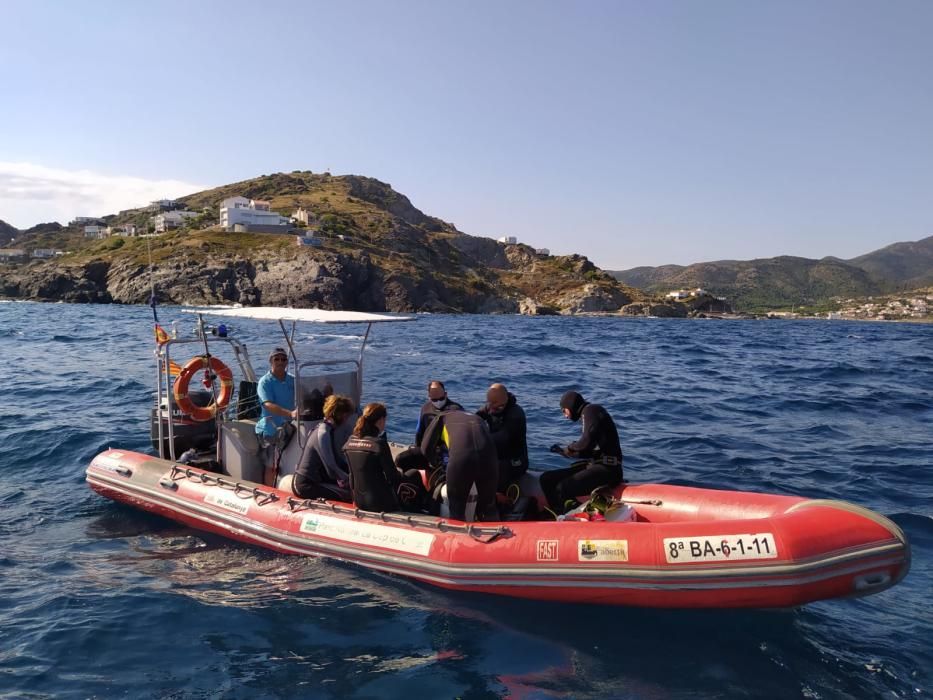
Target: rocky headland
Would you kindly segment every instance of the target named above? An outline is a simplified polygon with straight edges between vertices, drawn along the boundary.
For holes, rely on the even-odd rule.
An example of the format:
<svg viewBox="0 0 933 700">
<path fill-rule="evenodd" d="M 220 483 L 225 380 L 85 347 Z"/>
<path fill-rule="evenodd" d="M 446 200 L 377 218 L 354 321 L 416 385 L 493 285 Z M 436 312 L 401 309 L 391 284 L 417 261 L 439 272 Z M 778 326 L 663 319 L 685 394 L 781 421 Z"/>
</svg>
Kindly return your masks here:
<svg viewBox="0 0 933 700">
<path fill-rule="evenodd" d="M 199 215 L 181 228 L 155 236 L 87 238 L 82 225 L 43 224 L 26 231 L 6 230 L 8 244 L 24 250 L 60 250 L 63 254 L 50 258 L 0 262 L 0 297 L 88 303 L 148 303 L 152 286 L 160 303 L 274 305 L 369 311 L 557 314 L 614 313 L 651 300 L 643 292 L 622 283 L 580 255 L 552 256 L 520 243 L 508 244 L 459 232 L 454 225 L 423 213 L 386 183 L 360 176 L 334 176 L 304 172 L 259 177 L 181 198 L 179 202 Z M 220 202 L 233 195 L 262 200 L 285 217 L 301 206 L 313 216 L 306 229 L 291 234 L 234 232 L 221 229 L 217 221 Z M 153 212 L 140 208 L 101 218 L 111 231 L 130 223 L 145 232 Z M 313 237 L 315 245 L 299 245 L 295 233 Z"/>
</svg>

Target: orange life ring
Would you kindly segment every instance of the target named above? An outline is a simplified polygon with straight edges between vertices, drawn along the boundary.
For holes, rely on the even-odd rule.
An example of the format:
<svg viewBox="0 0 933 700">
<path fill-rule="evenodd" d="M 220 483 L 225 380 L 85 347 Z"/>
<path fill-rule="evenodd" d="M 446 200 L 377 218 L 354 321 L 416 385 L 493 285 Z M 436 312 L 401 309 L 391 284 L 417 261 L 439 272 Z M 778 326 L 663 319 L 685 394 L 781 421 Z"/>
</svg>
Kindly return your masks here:
<svg viewBox="0 0 933 700">
<path fill-rule="evenodd" d="M 223 410 L 229 404 L 233 391 L 233 376 L 230 368 L 219 359 L 213 356 L 197 356 L 188 361 L 184 366 L 173 384 L 173 393 L 176 404 L 181 411 L 196 421 L 208 421 L 214 418 L 218 410 Z M 215 402 L 203 407 L 196 406 L 189 396 L 189 384 L 194 375 L 201 369 L 214 373 L 220 381 L 220 392 Z"/>
</svg>

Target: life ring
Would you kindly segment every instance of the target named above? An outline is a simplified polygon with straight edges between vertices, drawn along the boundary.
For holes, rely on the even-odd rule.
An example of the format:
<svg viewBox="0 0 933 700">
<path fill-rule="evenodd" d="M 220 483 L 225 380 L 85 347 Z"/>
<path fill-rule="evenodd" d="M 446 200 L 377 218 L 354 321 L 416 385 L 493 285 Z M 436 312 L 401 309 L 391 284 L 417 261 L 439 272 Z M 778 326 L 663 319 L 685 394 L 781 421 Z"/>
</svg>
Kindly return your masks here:
<svg viewBox="0 0 933 700">
<path fill-rule="evenodd" d="M 229 367 L 216 357 L 201 355 L 193 358 L 187 362 L 174 382 L 173 389 L 174 400 L 180 411 L 189 416 L 195 421 L 208 421 L 214 418 L 218 410 L 224 410 L 229 403 L 233 392 L 233 376 Z M 196 406 L 189 396 L 189 385 L 192 378 L 201 369 L 214 373 L 220 381 L 220 392 L 215 401 L 204 407 Z"/>
</svg>

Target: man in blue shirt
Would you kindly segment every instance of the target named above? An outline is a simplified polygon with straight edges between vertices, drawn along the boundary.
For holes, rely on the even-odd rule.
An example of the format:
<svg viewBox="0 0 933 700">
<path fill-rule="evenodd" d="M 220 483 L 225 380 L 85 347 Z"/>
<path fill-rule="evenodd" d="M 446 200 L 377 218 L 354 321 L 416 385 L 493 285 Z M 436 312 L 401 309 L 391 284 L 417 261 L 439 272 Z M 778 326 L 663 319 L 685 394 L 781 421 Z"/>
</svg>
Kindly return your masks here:
<svg viewBox="0 0 933 700">
<path fill-rule="evenodd" d="M 297 411 L 295 407 L 295 377 L 287 372 L 288 356 L 284 348 L 276 347 L 269 356 L 270 370 L 260 378 L 257 387 L 257 396 L 261 406 L 261 417 L 256 425 L 256 432 L 264 452 L 266 466 L 271 467 L 273 442 L 277 429 L 289 420 L 297 418 Z"/>
</svg>

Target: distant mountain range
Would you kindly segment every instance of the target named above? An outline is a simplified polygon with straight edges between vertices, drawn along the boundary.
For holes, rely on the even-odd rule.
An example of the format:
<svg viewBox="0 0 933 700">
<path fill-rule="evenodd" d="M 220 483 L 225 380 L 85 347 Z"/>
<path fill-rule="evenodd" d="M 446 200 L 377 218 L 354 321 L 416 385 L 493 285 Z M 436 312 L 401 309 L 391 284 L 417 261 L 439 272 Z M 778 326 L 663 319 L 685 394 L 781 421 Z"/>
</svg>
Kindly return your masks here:
<svg viewBox="0 0 933 700">
<path fill-rule="evenodd" d="M 688 266 L 668 265 L 657 267 L 638 267 L 609 273 L 625 284 L 650 292 L 660 294 L 683 288 L 702 288 L 718 296 L 725 296 L 735 308 L 745 311 L 762 311 L 783 307 L 824 304 L 834 297 L 853 298 L 913 289 L 933 285 L 933 235 L 919 241 L 896 243 L 850 260 L 828 257 L 819 260 L 788 256 L 742 261 L 727 260 L 692 264 Z"/>
</svg>

